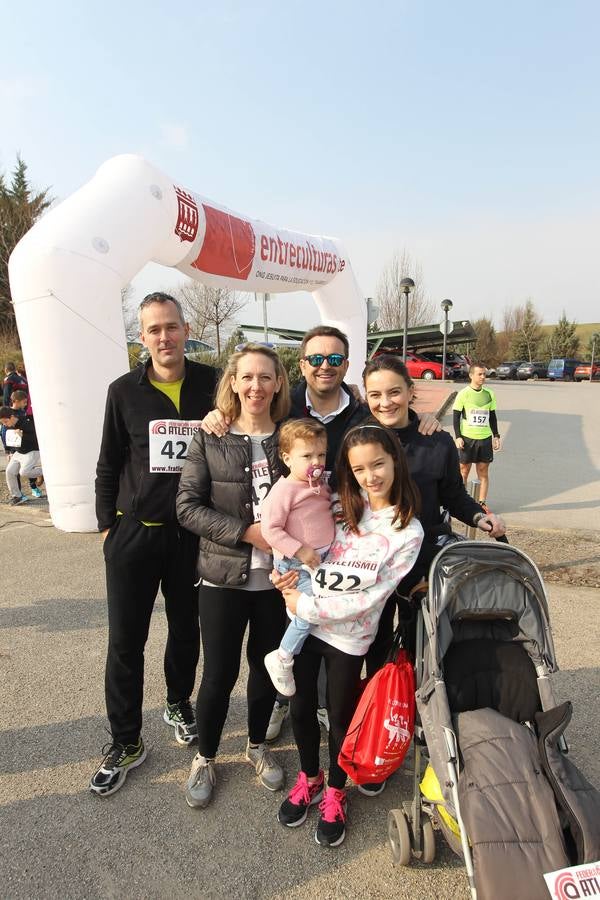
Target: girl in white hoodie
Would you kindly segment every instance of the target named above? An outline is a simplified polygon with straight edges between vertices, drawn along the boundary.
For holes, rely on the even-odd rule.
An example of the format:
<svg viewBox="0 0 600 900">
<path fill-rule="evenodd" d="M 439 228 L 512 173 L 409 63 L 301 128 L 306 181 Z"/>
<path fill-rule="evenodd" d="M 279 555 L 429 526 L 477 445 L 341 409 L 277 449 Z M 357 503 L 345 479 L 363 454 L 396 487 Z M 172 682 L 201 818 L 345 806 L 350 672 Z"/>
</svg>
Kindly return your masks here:
<svg viewBox="0 0 600 900">
<path fill-rule="evenodd" d="M 301 766 L 296 784 L 280 808 L 277 818 L 286 827 L 296 827 L 305 821 L 310 806 L 320 802 L 320 816 L 315 834 L 316 843 L 330 847 L 340 846 L 345 836 L 346 810 L 345 773 L 338 764 L 338 754 L 357 702 L 363 659 L 376 634 L 379 618 L 387 598 L 415 563 L 424 535 L 416 515 L 419 505 L 418 491 L 409 476 L 405 456 L 398 439 L 392 431 L 377 425 L 361 425 L 349 430 L 344 437 L 337 463 L 339 501 L 335 537 L 325 561 L 313 574 L 313 597 L 292 589 L 282 590 L 288 609 L 314 625 L 313 629 L 294 665 L 296 692 L 291 704 L 291 715 Z M 319 763 L 320 730 L 317 719 L 317 680 L 322 658 L 327 672 L 329 721 L 329 768 L 327 789 Z"/>
</svg>

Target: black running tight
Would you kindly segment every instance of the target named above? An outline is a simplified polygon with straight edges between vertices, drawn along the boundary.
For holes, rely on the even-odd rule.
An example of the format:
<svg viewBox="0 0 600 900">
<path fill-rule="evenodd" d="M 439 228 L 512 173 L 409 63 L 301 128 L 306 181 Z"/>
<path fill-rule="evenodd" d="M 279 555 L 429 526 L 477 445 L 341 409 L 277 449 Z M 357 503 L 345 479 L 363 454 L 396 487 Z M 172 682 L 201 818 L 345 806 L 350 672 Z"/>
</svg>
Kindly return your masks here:
<svg viewBox="0 0 600 900">
<path fill-rule="evenodd" d="M 201 586 L 199 594 L 200 627 L 203 651 L 203 672 L 197 699 L 197 717 L 199 752 L 210 759 L 216 755 L 228 711 L 230 696 L 238 677 L 244 636 L 249 625 L 247 648 L 249 671 L 247 687 L 248 717 L 248 733 L 251 743 L 260 743 L 264 740 L 276 692 L 264 665 L 264 655 L 278 646 L 286 626 L 287 619 L 282 594 L 274 589 L 263 591 L 246 591 L 229 588 Z"/>
<path fill-rule="evenodd" d="M 360 675 L 364 657 L 350 655 L 310 635 L 301 652 L 295 659 L 294 670 L 296 693 L 291 701 L 291 712 L 294 734 L 300 757 L 301 770 L 309 777 L 317 776 L 319 769 L 320 728 L 316 716 L 318 704 L 318 678 L 321 661 L 324 660 L 327 679 L 327 706 L 330 724 L 329 737 L 329 768 L 328 785 L 342 790 L 346 782 L 346 774 L 338 764 L 338 755 L 357 703 L 360 687 Z"/>
</svg>

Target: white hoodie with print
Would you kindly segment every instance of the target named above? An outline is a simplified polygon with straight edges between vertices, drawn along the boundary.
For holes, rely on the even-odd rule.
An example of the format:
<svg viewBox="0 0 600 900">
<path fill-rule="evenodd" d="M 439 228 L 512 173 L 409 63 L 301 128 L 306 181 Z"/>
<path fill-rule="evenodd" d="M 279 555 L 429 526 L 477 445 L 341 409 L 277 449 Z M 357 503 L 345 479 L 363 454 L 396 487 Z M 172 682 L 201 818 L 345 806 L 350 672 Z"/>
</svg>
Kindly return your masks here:
<svg viewBox="0 0 600 900">
<path fill-rule="evenodd" d="M 415 563 L 423 538 L 423 530 L 418 519 L 413 518 L 404 529 L 399 529 L 399 522 L 392 524 L 394 506 L 373 511 L 365 500 L 365 510 L 360 522 L 358 535 L 346 530 L 342 524 L 337 524 L 334 540 L 324 562 L 312 576 L 314 596 L 299 595 L 296 614 L 313 625 L 311 632 L 316 637 L 350 655 L 364 656 L 375 637 L 381 613 L 387 599 Z"/>
</svg>

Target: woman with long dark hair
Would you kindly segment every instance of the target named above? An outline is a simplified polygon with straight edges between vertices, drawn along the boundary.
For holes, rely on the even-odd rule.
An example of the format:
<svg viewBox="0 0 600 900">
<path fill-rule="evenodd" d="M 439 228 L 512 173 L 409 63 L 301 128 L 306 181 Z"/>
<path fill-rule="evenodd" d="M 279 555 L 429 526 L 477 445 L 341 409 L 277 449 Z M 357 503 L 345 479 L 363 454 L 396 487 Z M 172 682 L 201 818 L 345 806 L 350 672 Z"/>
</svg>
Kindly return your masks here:
<svg viewBox="0 0 600 900">
<path fill-rule="evenodd" d="M 409 475 L 403 451 L 392 431 L 376 424 L 353 427 L 344 436 L 336 464 L 339 495 L 335 536 L 325 561 L 313 575 L 313 597 L 292 589 L 283 591 L 288 609 L 314 625 L 294 665 L 296 693 L 291 702 L 292 723 L 301 766 L 296 783 L 279 810 L 278 819 L 286 827 L 295 827 L 305 822 L 310 806 L 320 803 L 320 814 L 315 834 L 316 843 L 334 848 L 344 841 L 346 825 L 346 774 L 338 764 L 339 751 L 356 705 L 364 656 L 376 633 L 379 617 L 389 595 L 414 564 L 422 539 L 422 529 L 417 517 L 419 505 L 418 493 Z M 316 716 L 318 701 L 317 682 L 322 659 L 327 672 L 327 706 L 329 714 L 329 768 L 327 786 L 319 762 L 320 731 Z"/>
<path fill-rule="evenodd" d="M 452 437 L 442 430 L 426 437 L 418 432 L 418 417 L 411 408 L 415 387 L 406 367 L 396 355 L 384 354 L 369 361 L 364 369 L 363 378 L 366 398 L 374 421 L 394 430 L 404 450 L 409 471 L 419 490 L 421 499 L 420 517 L 424 532 L 424 540 L 414 568 L 403 580 L 385 608 L 380 621 L 378 636 L 371 648 L 367 662 L 368 674 L 372 674 L 385 660 L 391 642 L 397 595 L 407 596 L 414 587 L 426 577 L 432 560 L 452 534 L 447 514 L 470 526 L 475 526 L 494 537 L 502 536 L 505 531 L 504 523 L 500 517 L 485 513 L 466 490 L 460 475 L 457 451 Z M 410 611 L 406 603 L 399 600 L 404 607 L 401 612 L 407 615 Z"/>
</svg>

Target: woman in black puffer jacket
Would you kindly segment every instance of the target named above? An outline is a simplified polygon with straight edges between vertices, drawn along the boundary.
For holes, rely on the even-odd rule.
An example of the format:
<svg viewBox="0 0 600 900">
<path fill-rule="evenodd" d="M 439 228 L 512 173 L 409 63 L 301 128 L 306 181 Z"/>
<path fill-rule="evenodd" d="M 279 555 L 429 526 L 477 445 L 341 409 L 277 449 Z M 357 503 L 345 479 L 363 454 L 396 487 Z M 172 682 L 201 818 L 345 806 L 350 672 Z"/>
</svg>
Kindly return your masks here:
<svg viewBox="0 0 600 900">
<path fill-rule="evenodd" d="M 186 802 L 193 807 L 203 808 L 210 802 L 216 780 L 214 763 L 229 705 L 230 695 L 238 676 L 244 635 L 248 626 L 248 742 L 245 754 L 266 789 L 277 790 L 283 786 L 283 772 L 263 743 L 276 692 L 264 666 L 264 655 L 277 647 L 287 624 L 285 607 L 281 593 L 273 588 L 268 577 L 272 568 L 271 551 L 260 532 L 260 510 L 262 502 L 282 472 L 277 452 L 277 425 L 289 412 L 289 390 L 286 372 L 274 351 L 262 345 L 250 344 L 231 356 L 217 389 L 216 405 L 233 421 L 228 434 L 220 438 L 199 431 L 192 442 L 182 474 L 177 499 L 177 516 L 182 526 L 200 536 L 198 567 L 200 579 L 199 608 L 204 661 L 203 674 L 197 700 L 198 753 L 194 759 L 186 791 Z"/>
</svg>

